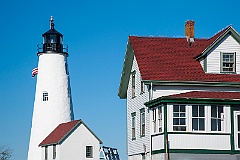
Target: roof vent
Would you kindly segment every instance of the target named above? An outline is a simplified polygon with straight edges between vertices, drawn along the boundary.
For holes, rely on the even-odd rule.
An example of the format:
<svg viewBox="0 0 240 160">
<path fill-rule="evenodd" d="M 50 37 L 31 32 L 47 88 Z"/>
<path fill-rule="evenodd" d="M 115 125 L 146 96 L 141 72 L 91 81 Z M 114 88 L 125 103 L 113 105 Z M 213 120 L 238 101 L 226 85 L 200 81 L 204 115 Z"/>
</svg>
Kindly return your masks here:
<svg viewBox="0 0 240 160">
<path fill-rule="evenodd" d="M 187 39 L 188 45 L 190 47 L 192 42 L 194 42 L 194 26 L 195 22 L 192 20 L 188 20 L 187 22 L 186 20 L 185 27 L 185 35 Z"/>
</svg>

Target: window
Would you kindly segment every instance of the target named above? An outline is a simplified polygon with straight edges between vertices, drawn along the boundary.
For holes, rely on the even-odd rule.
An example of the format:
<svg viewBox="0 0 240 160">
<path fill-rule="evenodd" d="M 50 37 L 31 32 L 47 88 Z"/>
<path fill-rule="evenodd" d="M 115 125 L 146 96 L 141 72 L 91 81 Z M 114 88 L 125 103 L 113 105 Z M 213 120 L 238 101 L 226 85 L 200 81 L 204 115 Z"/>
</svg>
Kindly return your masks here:
<svg viewBox="0 0 240 160">
<path fill-rule="evenodd" d="M 186 131 L 186 106 L 184 105 L 173 105 L 173 130 L 176 131 Z"/>
<path fill-rule="evenodd" d="M 143 81 L 141 81 L 141 93 L 144 93 L 145 91 L 145 85 Z"/>
<path fill-rule="evenodd" d="M 93 146 L 86 146 L 86 158 L 93 158 Z"/>
<path fill-rule="evenodd" d="M 205 106 L 203 105 L 192 105 L 192 130 L 195 131 L 204 131 L 205 129 L 205 108 L 204 110 Z"/>
<path fill-rule="evenodd" d="M 225 72 L 227 73 L 231 72 L 235 72 L 235 53 L 221 53 L 221 72 Z"/>
<path fill-rule="evenodd" d="M 162 107 L 160 107 L 162 106 L 158 107 L 158 131 L 160 132 L 164 131 L 162 129 Z"/>
<path fill-rule="evenodd" d="M 152 122 L 153 126 L 153 133 L 156 133 L 156 129 L 157 127 L 156 124 L 157 126 L 156 119 L 156 111 L 157 113 L 156 109 L 157 110 L 155 107 L 152 111 L 152 120 L 153 124 Z"/>
<path fill-rule="evenodd" d="M 56 145 L 53 145 L 53 159 L 56 159 Z"/>
<path fill-rule="evenodd" d="M 43 92 L 43 101 L 48 101 L 48 92 Z"/>
<path fill-rule="evenodd" d="M 45 149 L 45 153 L 44 158 L 46 160 L 48 159 L 48 147 L 46 145 Z"/>
<path fill-rule="evenodd" d="M 135 140 L 136 138 L 136 128 L 135 130 L 136 126 L 136 112 L 135 112 L 131 114 L 132 118 L 132 140 Z"/>
<path fill-rule="evenodd" d="M 132 98 L 136 97 L 135 96 L 135 72 L 133 72 L 132 75 Z"/>
<path fill-rule="evenodd" d="M 211 131 L 221 131 L 223 127 L 223 126 L 222 122 L 224 117 L 223 116 L 223 106 L 213 105 L 211 107 Z"/>
<path fill-rule="evenodd" d="M 140 136 L 143 137 L 145 136 L 145 110 L 143 107 L 140 111 Z"/>
</svg>

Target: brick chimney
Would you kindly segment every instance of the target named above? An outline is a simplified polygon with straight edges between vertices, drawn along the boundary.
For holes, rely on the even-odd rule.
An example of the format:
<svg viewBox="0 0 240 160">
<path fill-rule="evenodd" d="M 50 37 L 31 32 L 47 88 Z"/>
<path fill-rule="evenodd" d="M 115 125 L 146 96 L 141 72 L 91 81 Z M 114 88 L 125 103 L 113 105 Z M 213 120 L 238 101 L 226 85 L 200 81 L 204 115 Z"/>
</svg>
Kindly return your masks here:
<svg viewBox="0 0 240 160">
<path fill-rule="evenodd" d="M 195 22 L 193 20 L 189 20 L 185 22 L 185 35 L 187 39 L 188 45 L 188 47 L 190 47 L 192 42 L 194 42 L 194 26 Z"/>
</svg>

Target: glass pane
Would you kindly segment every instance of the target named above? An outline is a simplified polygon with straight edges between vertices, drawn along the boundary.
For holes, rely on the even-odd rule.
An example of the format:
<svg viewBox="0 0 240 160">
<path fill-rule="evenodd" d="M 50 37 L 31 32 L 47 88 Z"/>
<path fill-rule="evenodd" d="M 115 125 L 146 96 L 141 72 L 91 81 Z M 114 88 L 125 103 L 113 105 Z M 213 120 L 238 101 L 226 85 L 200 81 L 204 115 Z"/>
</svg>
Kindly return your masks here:
<svg viewBox="0 0 240 160">
<path fill-rule="evenodd" d="M 221 119 L 218 119 L 218 131 L 221 131 Z"/>
<path fill-rule="evenodd" d="M 222 112 L 223 114 L 223 106 L 218 106 L 218 118 L 222 118 L 221 115 Z"/>
<path fill-rule="evenodd" d="M 185 117 L 185 113 L 180 113 L 180 117 Z"/>
<path fill-rule="evenodd" d="M 185 112 L 185 105 L 180 105 L 180 112 Z"/>
<path fill-rule="evenodd" d="M 217 129 L 217 120 L 215 119 L 211 119 L 211 131 L 216 131 Z"/>
<path fill-rule="evenodd" d="M 197 105 L 193 105 L 192 108 L 192 116 L 194 117 L 198 117 L 198 106 Z"/>
<path fill-rule="evenodd" d="M 173 113 L 174 118 L 175 117 L 179 117 L 179 113 Z"/>
<path fill-rule="evenodd" d="M 186 131 L 186 126 L 181 126 L 180 130 L 182 131 Z"/>
<path fill-rule="evenodd" d="M 198 119 L 197 118 L 193 118 L 192 121 L 192 130 L 198 130 Z"/>
<path fill-rule="evenodd" d="M 177 105 L 173 105 L 173 112 L 179 112 L 179 106 Z"/>
<path fill-rule="evenodd" d="M 240 148 L 240 133 L 238 133 L 238 148 Z"/>
<path fill-rule="evenodd" d="M 179 125 L 179 119 L 178 118 L 174 118 L 173 121 L 173 125 Z"/>
<path fill-rule="evenodd" d="M 205 116 L 204 107 L 205 106 L 201 105 L 199 107 L 199 117 L 204 117 Z"/>
<path fill-rule="evenodd" d="M 185 125 L 186 124 L 185 119 L 186 118 L 181 118 L 180 121 L 180 125 Z"/>
<path fill-rule="evenodd" d="M 205 130 L 205 119 L 204 118 L 200 118 L 199 121 L 199 130 Z"/>
<path fill-rule="evenodd" d="M 237 115 L 238 128 L 238 131 L 240 131 L 240 115 Z M 239 136 L 239 138 L 240 138 L 240 137 Z"/>
<path fill-rule="evenodd" d="M 211 107 L 211 117 L 213 117 L 217 118 L 217 106 L 213 105 Z"/>
</svg>

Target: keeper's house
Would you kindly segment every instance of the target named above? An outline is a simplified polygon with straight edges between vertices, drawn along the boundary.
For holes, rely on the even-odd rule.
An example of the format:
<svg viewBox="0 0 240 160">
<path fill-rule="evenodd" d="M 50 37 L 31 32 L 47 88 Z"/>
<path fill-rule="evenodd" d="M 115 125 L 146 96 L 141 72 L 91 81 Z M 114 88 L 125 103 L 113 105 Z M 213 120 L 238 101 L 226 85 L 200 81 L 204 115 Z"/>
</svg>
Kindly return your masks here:
<svg viewBox="0 0 240 160">
<path fill-rule="evenodd" d="M 128 41 L 118 94 L 121 99 L 126 99 L 127 103 L 127 150 L 129 160 L 151 159 L 156 160 L 166 159 L 177 160 L 198 160 L 202 159 L 231 160 L 240 159 L 240 149 L 240 36 L 232 26 L 227 27 L 209 39 L 198 38 L 194 38 L 194 21 L 187 21 L 185 25 L 186 29 L 186 38 L 152 37 L 144 37 L 130 36 Z"/>
<path fill-rule="evenodd" d="M 100 159 L 99 155 L 99 151 L 100 145 L 102 142 L 86 125 L 82 120 L 74 120 L 76 121 L 72 121 L 65 123 L 59 124 L 39 145 L 40 148 L 41 146 L 41 159 L 44 160 L 98 160 Z"/>
</svg>

